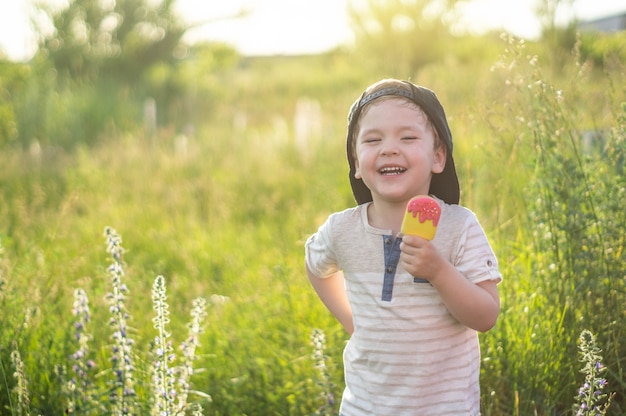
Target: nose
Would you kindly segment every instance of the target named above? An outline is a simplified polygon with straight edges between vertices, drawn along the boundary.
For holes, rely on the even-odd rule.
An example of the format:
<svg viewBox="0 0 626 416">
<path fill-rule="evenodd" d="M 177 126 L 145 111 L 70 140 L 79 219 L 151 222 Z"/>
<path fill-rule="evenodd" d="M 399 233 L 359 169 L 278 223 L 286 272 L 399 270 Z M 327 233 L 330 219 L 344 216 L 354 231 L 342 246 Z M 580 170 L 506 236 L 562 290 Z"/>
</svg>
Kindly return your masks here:
<svg viewBox="0 0 626 416">
<path fill-rule="evenodd" d="M 383 144 L 380 149 L 380 155 L 383 156 L 397 155 L 399 152 L 398 148 L 395 142 L 388 140 L 383 143 Z"/>
</svg>

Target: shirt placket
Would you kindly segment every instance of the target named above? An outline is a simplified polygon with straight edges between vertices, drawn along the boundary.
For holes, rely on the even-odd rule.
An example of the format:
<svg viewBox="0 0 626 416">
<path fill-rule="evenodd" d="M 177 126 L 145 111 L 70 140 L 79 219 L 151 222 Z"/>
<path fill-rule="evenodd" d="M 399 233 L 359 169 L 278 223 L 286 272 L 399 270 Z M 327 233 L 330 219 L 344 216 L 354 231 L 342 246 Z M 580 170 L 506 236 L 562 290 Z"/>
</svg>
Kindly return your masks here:
<svg viewBox="0 0 626 416">
<path fill-rule="evenodd" d="M 395 238 L 389 235 L 383 236 L 384 255 L 385 261 L 383 286 L 382 291 L 382 301 L 391 301 L 393 293 L 394 282 L 400 255 L 400 244 L 403 240 L 400 238 Z"/>
</svg>

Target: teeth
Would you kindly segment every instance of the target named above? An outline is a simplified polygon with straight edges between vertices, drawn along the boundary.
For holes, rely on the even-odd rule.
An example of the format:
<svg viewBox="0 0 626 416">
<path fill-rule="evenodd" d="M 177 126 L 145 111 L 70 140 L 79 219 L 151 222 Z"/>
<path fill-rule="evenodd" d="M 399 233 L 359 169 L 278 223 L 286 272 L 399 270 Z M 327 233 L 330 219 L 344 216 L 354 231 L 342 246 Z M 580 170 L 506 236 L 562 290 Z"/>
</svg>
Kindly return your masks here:
<svg viewBox="0 0 626 416">
<path fill-rule="evenodd" d="M 380 173 L 383 174 L 389 175 L 394 174 L 399 174 L 405 171 L 406 169 L 399 167 L 385 167 L 380 170 Z"/>
</svg>

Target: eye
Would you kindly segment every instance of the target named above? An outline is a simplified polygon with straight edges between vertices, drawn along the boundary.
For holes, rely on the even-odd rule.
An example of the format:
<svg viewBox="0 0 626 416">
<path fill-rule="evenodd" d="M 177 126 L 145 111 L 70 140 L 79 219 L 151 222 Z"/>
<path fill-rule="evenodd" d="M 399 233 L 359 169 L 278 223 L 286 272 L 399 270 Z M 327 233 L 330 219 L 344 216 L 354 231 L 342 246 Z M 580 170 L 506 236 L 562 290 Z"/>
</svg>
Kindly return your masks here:
<svg viewBox="0 0 626 416">
<path fill-rule="evenodd" d="M 404 141 L 410 141 L 417 140 L 420 138 L 416 136 L 406 136 L 401 139 Z"/>
<path fill-rule="evenodd" d="M 371 137 L 367 137 L 363 138 L 362 143 L 373 143 L 380 142 L 381 140 L 380 138 L 373 136 Z"/>
</svg>

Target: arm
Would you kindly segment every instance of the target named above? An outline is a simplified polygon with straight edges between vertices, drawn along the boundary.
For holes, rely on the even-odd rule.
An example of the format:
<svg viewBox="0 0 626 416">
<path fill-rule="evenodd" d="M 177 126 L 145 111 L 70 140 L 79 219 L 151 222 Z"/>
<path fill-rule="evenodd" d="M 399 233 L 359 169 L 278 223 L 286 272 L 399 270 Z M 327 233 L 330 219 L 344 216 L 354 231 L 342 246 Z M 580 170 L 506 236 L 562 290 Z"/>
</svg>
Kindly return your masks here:
<svg viewBox="0 0 626 416">
<path fill-rule="evenodd" d="M 406 270 L 413 275 L 428 279 L 437 290 L 451 314 L 463 324 L 478 331 L 484 332 L 492 328 L 496 323 L 500 308 L 500 301 L 497 287 L 495 281 L 486 281 L 476 284 L 469 281 L 450 263 L 439 254 L 429 241 L 413 236 L 404 236 L 402 246 L 401 261 Z"/>
<path fill-rule="evenodd" d="M 343 273 L 337 272 L 325 278 L 320 278 L 314 275 L 307 267 L 307 275 L 314 289 L 324 304 L 333 315 L 342 325 L 351 336 L 354 329 L 353 327 L 352 314 L 345 289 Z"/>
</svg>

